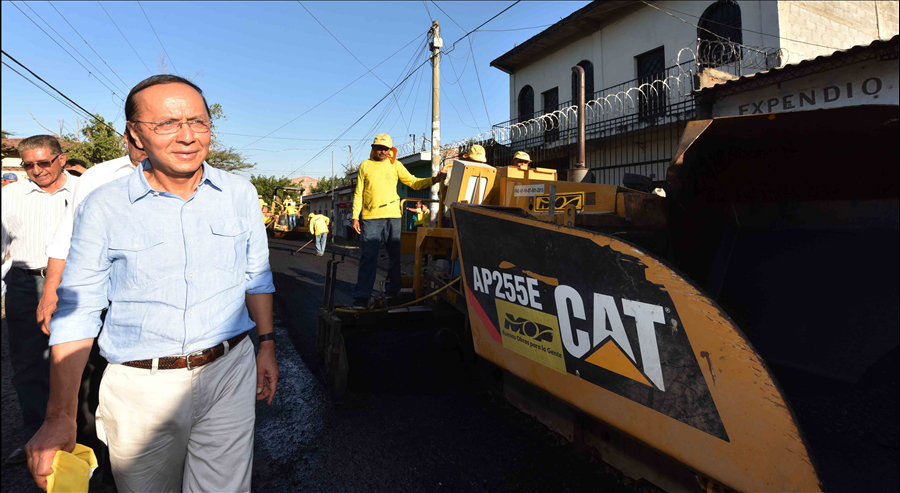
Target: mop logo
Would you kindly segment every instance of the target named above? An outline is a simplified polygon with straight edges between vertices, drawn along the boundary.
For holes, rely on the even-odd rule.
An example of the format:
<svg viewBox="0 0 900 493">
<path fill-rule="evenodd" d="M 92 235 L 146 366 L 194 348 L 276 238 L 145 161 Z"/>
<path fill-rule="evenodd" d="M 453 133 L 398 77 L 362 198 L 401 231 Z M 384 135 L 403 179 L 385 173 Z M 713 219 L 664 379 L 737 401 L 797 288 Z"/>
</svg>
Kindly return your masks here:
<svg viewBox="0 0 900 493">
<path fill-rule="evenodd" d="M 621 299 L 622 311 L 621 315 L 613 297 L 593 292 L 593 317 L 590 332 L 576 328 L 576 321 L 587 321 L 585 305 L 581 295 L 572 286 L 560 285 L 555 288 L 554 293 L 562 342 L 567 354 L 575 358 L 616 373 L 662 391 L 665 389 L 655 324 L 665 324 L 664 307 L 626 299 Z M 643 370 L 639 370 L 632 343 L 626 333 L 622 315 L 633 318 Z"/>
<path fill-rule="evenodd" d="M 562 373 L 566 373 L 566 367 L 559 335 L 559 325 L 556 317 L 540 311 L 499 299 L 495 299 L 498 317 L 501 322 L 500 331 L 503 347 L 529 359 Z"/>
<path fill-rule="evenodd" d="M 552 328 L 531 321 L 523 318 L 517 318 L 507 312 L 504 324 L 504 329 L 510 330 L 515 333 L 536 341 L 542 341 L 553 342 L 554 332 Z"/>
<path fill-rule="evenodd" d="M 555 196 L 555 209 L 561 210 L 570 205 L 574 205 L 576 210 L 582 210 L 584 203 L 584 192 L 572 192 L 568 193 L 560 193 Z M 537 195 L 536 197 L 534 210 L 537 212 L 544 212 L 549 211 L 550 199 L 549 193 L 544 195 Z"/>
</svg>

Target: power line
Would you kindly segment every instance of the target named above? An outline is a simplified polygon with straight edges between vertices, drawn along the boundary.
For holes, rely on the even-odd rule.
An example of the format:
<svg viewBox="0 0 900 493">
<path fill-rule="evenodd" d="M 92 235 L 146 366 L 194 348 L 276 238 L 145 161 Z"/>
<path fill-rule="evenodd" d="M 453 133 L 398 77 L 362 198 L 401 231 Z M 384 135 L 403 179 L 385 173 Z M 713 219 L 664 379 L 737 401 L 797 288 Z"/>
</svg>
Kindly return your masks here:
<svg viewBox="0 0 900 493">
<path fill-rule="evenodd" d="M 21 77 L 45 93 L 65 106 L 72 111 L 78 116 L 78 112 L 77 109 L 68 103 L 67 103 L 47 90 L 47 89 L 42 87 L 32 80 L 30 79 L 2 60 L 0 60 L 0 64 L 1 63 L 16 73 Z"/>
<path fill-rule="evenodd" d="M 663 9 L 647 2 L 646 0 L 641 0 L 642 3 L 679 20 L 696 28 L 705 31 L 722 40 L 726 40 L 730 42 L 732 41 L 708 29 L 701 27 L 671 13 L 674 12 L 692 17 L 705 20 L 711 23 L 717 24 L 731 28 L 777 38 L 788 41 L 836 50 L 841 50 L 839 48 L 801 41 L 783 37 L 779 35 L 774 35 L 762 32 L 734 26 L 702 18 L 703 17 L 686 13 L 672 9 Z"/>
<path fill-rule="evenodd" d="M 465 103 L 470 113 L 473 118 L 474 127 L 468 125 L 463 122 L 458 110 L 449 98 L 449 91 L 447 91 L 447 98 L 451 105 L 457 113 L 458 116 L 461 123 L 471 128 L 474 128 L 480 131 L 482 130 L 478 124 L 470 105 L 463 89 L 460 84 L 459 88 L 462 95 Z M 453 57 L 448 56 L 451 68 L 454 74 L 457 78 L 456 82 L 452 83 L 447 82 L 451 85 L 459 83 L 462 76 L 462 74 L 457 74 L 453 61 Z M 432 1 L 433 4 L 442 12 L 455 24 L 463 31 L 465 32 L 465 28 L 462 28 L 456 21 L 451 18 L 445 13 L 441 7 Z M 468 56 L 467 59 L 466 66 L 463 67 L 463 73 L 468 63 Z M 470 46 L 470 52 L 471 50 L 471 44 Z M 427 9 L 427 3 L 426 6 Z"/>
<path fill-rule="evenodd" d="M 393 107 L 391 106 L 386 106 L 370 128 L 356 144 L 357 149 L 363 149 L 365 141 L 369 139 L 376 133 L 378 128 L 389 115 Z M 416 59 L 427 50 L 427 37 L 425 37 L 420 48 L 415 51 L 400 71 L 398 76 L 394 83 L 397 84 L 404 75 L 402 74 L 412 74 Z M 406 81 L 400 85 L 398 92 L 402 92 L 405 88 Z"/>
<path fill-rule="evenodd" d="M 365 68 L 369 70 L 368 66 L 364 63 L 337 38 L 312 12 L 307 9 L 303 3 L 298 0 L 296 2 L 302 6 L 309 14 L 333 39 L 359 63 Z M 389 88 L 391 87 L 372 71 L 372 75 L 382 83 L 385 87 Z M 394 95 L 395 102 L 402 115 L 402 110 L 399 105 L 396 95 Z"/>
<path fill-rule="evenodd" d="M 73 46 L 47 21 L 29 5 L 25 1 L 21 2 L 27 7 L 41 20 L 61 39 L 80 56 L 99 74 L 109 83 L 118 89 L 115 83 L 112 81 L 89 60 Z M 127 86 L 126 88 L 126 94 L 127 92 Z"/>
<path fill-rule="evenodd" d="M 172 65 L 173 69 L 176 73 L 176 75 L 180 75 L 175 66 L 173 61 L 165 48 L 147 15 L 142 6 L 140 1 L 137 2 L 144 16 L 151 28 L 159 43 L 162 48 L 165 55 L 169 60 Z"/>
<path fill-rule="evenodd" d="M 267 137 L 273 139 L 287 140 L 304 141 L 320 141 L 329 142 L 333 139 L 321 139 L 301 138 L 279 137 Z M 244 134 L 223 132 L 217 132 L 218 134 L 248 137 L 261 138 L 266 136 Z M 352 141 L 355 139 L 342 139 L 348 141 Z"/>
<path fill-rule="evenodd" d="M 487 30 L 489 29 L 480 30 L 480 32 L 507 32 L 524 30 L 544 28 L 555 24 L 545 24 L 547 25 L 534 26 L 517 28 L 503 29 L 495 29 Z"/>
<path fill-rule="evenodd" d="M 42 28 L 41 28 L 39 24 L 38 24 L 29 16 L 20 8 L 15 3 L 11 2 L 10 3 L 35 25 L 40 30 L 49 38 L 56 44 L 74 60 L 86 71 L 87 71 L 89 75 L 90 75 L 94 74 L 86 67 L 76 58 L 57 41 Z M 95 81 L 96 80 L 108 90 L 117 97 L 119 97 L 120 100 L 122 100 L 121 96 L 120 96 L 112 89 L 100 80 L 95 77 Z M 30 8 L 37 16 L 36 12 L 32 9 L 26 3 L 26 6 Z M 64 37 L 63 40 L 65 41 Z M 51 29 L 53 29 L 52 26 Z M 55 29 L 54 32 L 56 32 Z M 58 32 L 57 35 L 59 35 Z M 61 38 L 63 37 L 61 36 L 60 36 Z M 78 51 L 76 50 L 75 50 L 76 52 Z M 113 83 L 111 82 L 110 82 L 111 84 Z"/>
<path fill-rule="evenodd" d="M 117 134 L 121 136 L 123 135 L 114 129 L 114 128 L 96 116 L 89 112 L 77 103 L 43 79 L 26 66 L 20 62 L 3 50 L 0 50 L 1 53 L 9 58 L 18 65 L 27 71 L 33 76 L 45 84 L 82 111 L 88 116 L 92 118 L 96 121 L 106 126 Z"/>
<path fill-rule="evenodd" d="M 47 1 L 51 6 L 76 33 L 100 59 L 107 67 L 118 79 L 122 83 L 125 88 L 129 88 L 129 85 L 123 80 L 119 76 L 99 54 L 76 29 L 51 2 Z"/>
<path fill-rule="evenodd" d="M 106 14 L 125 40 L 126 42 L 131 48 L 135 54 L 151 75 L 153 75 L 153 73 L 146 64 L 131 44 L 130 42 L 115 22 L 111 16 L 102 5 L 99 0 L 97 2 Z"/>
<path fill-rule="evenodd" d="M 405 45 L 376 65 L 337 91 L 307 110 L 291 120 L 253 142 L 252 142 L 245 147 L 247 147 L 265 138 L 269 138 L 271 135 L 304 116 L 319 106 L 345 90 L 376 68 L 386 62 L 415 41 L 419 39 L 421 33 Z"/>
<path fill-rule="evenodd" d="M 297 169 L 291 171 L 290 175 L 306 166 L 324 152 L 348 132 L 389 96 L 390 96 L 399 85 L 394 85 L 396 86 L 392 89 L 369 109 L 326 147 Z M 446 53 L 453 51 L 458 42 L 466 38 L 476 31 L 501 15 L 519 3 L 521 0 L 516 1 L 482 23 L 474 29 L 470 31 L 454 42 Z M 404 79 L 401 84 L 411 77 L 416 72 L 430 62 L 430 57 L 419 65 L 408 75 Z"/>
<path fill-rule="evenodd" d="M 473 63 L 483 103 L 488 119 L 488 123 L 490 126 L 491 121 L 486 103 L 480 78 L 477 68 L 477 61 L 475 58 L 473 38 L 469 38 L 470 48 L 470 52 L 472 53 Z M 466 30 L 458 23 L 445 11 L 433 0 L 430 1 L 455 24 L 464 31 Z M 451 66 L 452 68 L 452 61 Z"/>
</svg>

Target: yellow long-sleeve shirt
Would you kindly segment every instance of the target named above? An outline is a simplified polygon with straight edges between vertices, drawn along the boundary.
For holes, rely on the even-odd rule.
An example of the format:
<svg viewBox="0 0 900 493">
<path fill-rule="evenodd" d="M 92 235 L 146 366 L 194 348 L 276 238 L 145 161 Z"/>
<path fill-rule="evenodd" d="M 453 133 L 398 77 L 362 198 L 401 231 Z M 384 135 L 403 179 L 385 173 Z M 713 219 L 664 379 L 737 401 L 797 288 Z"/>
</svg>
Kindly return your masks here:
<svg viewBox="0 0 900 493">
<path fill-rule="evenodd" d="M 369 159 L 360 164 L 357 184 L 354 196 L 352 219 L 368 219 L 399 218 L 403 216 L 400 207 L 400 199 L 397 193 L 397 184 L 398 180 L 417 191 L 432 186 L 432 178 L 428 177 L 420 179 L 411 174 L 398 159 L 393 163 L 388 159 L 379 162 Z"/>
<path fill-rule="evenodd" d="M 330 219 L 324 215 L 310 214 L 310 221 L 309 225 L 311 234 L 315 236 L 322 234 L 328 233 L 328 226 L 330 223 Z"/>
</svg>

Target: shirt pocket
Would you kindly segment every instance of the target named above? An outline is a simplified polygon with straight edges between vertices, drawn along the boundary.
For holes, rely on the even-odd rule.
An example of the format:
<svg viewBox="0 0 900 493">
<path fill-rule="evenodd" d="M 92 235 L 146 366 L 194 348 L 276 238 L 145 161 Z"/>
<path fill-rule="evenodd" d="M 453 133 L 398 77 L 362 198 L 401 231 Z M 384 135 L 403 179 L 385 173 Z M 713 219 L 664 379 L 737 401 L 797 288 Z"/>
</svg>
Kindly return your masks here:
<svg viewBox="0 0 900 493">
<path fill-rule="evenodd" d="M 231 218 L 209 221 L 213 239 L 213 251 L 217 258 L 214 264 L 217 268 L 227 271 L 242 271 L 246 269 L 247 253 L 247 244 L 249 233 L 249 221 L 245 218 Z"/>
<path fill-rule="evenodd" d="M 109 244 L 110 256 L 116 261 L 123 261 L 125 265 L 114 271 L 120 280 L 127 285 L 138 287 L 162 280 L 166 276 L 167 269 L 160 268 L 165 254 L 164 233 L 161 229 L 142 233 L 111 238 Z"/>
</svg>

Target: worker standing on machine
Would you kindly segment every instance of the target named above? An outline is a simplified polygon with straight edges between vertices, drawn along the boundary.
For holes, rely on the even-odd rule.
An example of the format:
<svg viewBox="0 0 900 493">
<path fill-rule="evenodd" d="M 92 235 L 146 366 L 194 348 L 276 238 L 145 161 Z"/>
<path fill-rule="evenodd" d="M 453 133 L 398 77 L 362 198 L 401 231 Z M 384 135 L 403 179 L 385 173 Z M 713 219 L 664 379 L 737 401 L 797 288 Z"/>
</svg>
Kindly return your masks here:
<svg viewBox="0 0 900 493">
<path fill-rule="evenodd" d="M 287 214 L 288 224 L 289 230 L 293 231 L 297 225 L 297 212 L 296 205 L 290 195 L 285 201 L 284 205 L 285 207 L 285 213 Z"/>
<path fill-rule="evenodd" d="M 526 152 L 522 151 L 517 151 L 513 158 L 513 166 L 514 166 L 520 169 L 525 170 L 529 168 L 533 168 L 532 162 L 530 156 Z"/>
<path fill-rule="evenodd" d="M 393 147 L 391 137 L 387 134 L 380 134 L 375 137 L 369 159 L 359 165 L 358 180 L 353 200 L 352 229 L 360 235 L 362 246 L 357 283 L 353 293 L 355 308 L 366 308 L 375 282 L 376 270 L 381 234 L 385 233 L 390 261 L 388 281 L 385 292 L 386 297 L 392 297 L 398 294 L 402 286 L 400 266 L 400 238 L 402 213 L 397 188 L 397 180 L 416 190 L 425 189 L 442 180 L 447 175 L 442 171 L 437 176 L 418 179 L 412 175 L 397 158 L 397 149 Z"/>
</svg>

